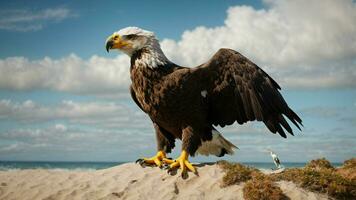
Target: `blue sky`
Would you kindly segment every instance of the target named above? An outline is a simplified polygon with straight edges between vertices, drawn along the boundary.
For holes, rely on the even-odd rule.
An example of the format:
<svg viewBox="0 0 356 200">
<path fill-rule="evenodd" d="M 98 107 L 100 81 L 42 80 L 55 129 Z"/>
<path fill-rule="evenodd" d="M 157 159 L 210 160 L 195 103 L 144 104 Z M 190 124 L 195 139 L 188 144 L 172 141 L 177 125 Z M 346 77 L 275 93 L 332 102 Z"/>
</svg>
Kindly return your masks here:
<svg viewBox="0 0 356 200">
<path fill-rule="evenodd" d="M 196 28 L 194 27 L 202 25 L 212 27 L 222 23 L 226 15 L 226 11 L 229 6 L 239 4 L 243 4 L 250 1 L 207 1 L 210 3 L 202 3 L 206 1 L 183 1 L 179 2 L 173 1 L 145 1 L 138 3 L 127 1 L 122 1 L 118 2 L 113 0 L 104 2 L 98 1 L 89 2 L 85 1 L 37 1 L 36 3 L 25 1 L 17 1 L 1 2 L 3 10 L 13 10 L 24 9 L 34 12 L 50 8 L 61 8 L 70 10 L 68 18 L 60 22 L 43 22 L 45 28 L 41 29 L 40 33 L 36 31 L 17 32 L 9 31 L 1 32 L 7 37 L 1 39 L 1 57 L 16 56 L 20 55 L 30 58 L 41 58 L 45 56 L 49 56 L 53 58 L 59 58 L 74 52 L 85 59 L 93 55 L 110 56 L 115 55 L 107 55 L 103 48 L 103 40 L 116 29 L 128 26 L 138 26 L 150 30 L 154 30 L 159 38 L 166 38 L 179 39 L 184 30 Z M 262 7 L 261 2 L 255 0 L 252 5 L 256 7 Z M 26 47 L 21 46 L 26 43 Z"/>
<path fill-rule="evenodd" d="M 266 0 L 258 1 L 149 1 L 137 3 L 130 1 L 38 1 L 34 2 L 22 1 L 0 2 L 0 160 L 43 160 L 128 161 L 155 153 L 155 136 L 149 120 L 134 104 L 128 95 L 129 75 L 129 60 L 126 55 L 114 52 L 107 54 L 104 48 L 105 38 L 116 30 L 128 26 L 138 26 L 155 32 L 167 57 L 177 63 L 187 66 L 195 66 L 205 61 L 221 47 L 233 48 L 253 60 L 275 79 L 283 88 L 282 93 L 289 104 L 302 118 L 305 126 L 302 133 L 285 139 L 272 134 L 260 123 L 249 123 L 242 126 L 235 125 L 219 130 L 230 140 L 240 148 L 234 156 L 229 156 L 224 159 L 239 161 L 269 161 L 269 156 L 264 150 L 269 147 L 279 154 L 283 161 L 305 161 L 319 157 L 325 157 L 333 161 L 342 161 L 356 155 L 356 89 L 356 15 L 356 4 L 351 0 L 333 1 L 294 1 Z M 199 156 L 193 160 L 202 161 L 213 161 L 219 158 Z M 177 155 L 180 150 L 178 145 L 173 155 Z"/>
</svg>

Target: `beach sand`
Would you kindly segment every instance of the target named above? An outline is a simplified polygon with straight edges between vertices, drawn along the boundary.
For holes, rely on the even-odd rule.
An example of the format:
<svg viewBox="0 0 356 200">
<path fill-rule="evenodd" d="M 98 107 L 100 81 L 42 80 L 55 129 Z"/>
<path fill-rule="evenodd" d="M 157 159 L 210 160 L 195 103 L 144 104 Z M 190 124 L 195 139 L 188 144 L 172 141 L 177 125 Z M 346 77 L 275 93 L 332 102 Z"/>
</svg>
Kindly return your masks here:
<svg viewBox="0 0 356 200">
<path fill-rule="evenodd" d="M 30 199 L 89 199 L 243 199 L 243 184 L 231 186 L 224 188 L 220 188 L 221 180 L 224 174 L 219 165 L 205 165 L 198 168 L 199 176 L 190 173 L 188 179 L 184 180 L 178 174 L 173 176 L 170 175 L 164 170 L 149 167 L 143 168 L 139 165 L 132 163 L 129 163 L 102 170 L 92 171 L 43 170 L 45 169 L 26 170 L 0 171 L 0 199 L 17 199 L 21 200 Z M 327 199 L 327 196 L 307 191 L 297 187 L 293 182 L 280 181 L 278 184 L 286 195 L 291 199 L 302 200 L 302 199 L 311 200 Z"/>
</svg>

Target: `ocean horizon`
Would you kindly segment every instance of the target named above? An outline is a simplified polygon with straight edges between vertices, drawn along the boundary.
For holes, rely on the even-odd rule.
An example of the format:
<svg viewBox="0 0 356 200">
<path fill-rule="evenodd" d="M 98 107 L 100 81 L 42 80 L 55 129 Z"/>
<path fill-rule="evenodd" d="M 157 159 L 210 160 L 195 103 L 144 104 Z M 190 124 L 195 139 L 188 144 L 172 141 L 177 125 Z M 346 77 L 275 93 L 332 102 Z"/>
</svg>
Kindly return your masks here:
<svg viewBox="0 0 356 200">
<path fill-rule="evenodd" d="M 39 169 L 62 170 L 75 170 L 79 171 L 96 170 L 104 169 L 120 165 L 126 163 L 133 162 L 131 161 L 100 162 L 96 161 L 0 161 L 0 171 L 18 170 L 31 169 Z M 245 165 L 259 169 L 263 170 L 266 169 L 271 169 L 275 168 L 274 162 L 238 162 Z M 305 166 L 306 162 L 285 162 L 281 164 L 286 168 L 290 168 L 301 167 Z M 337 167 L 342 165 L 342 163 L 332 163 L 333 166 Z M 205 161 L 201 163 L 206 163 Z"/>
</svg>

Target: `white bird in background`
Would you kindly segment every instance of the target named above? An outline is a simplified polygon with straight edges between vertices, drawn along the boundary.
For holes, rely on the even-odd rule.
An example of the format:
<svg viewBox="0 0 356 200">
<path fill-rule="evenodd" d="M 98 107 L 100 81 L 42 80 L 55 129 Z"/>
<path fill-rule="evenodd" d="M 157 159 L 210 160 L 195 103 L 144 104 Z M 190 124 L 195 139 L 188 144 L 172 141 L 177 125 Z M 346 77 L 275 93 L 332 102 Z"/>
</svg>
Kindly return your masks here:
<svg viewBox="0 0 356 200">
<path fill-rule="evenodd" d="M 277 169 L 283 168 L 282 167 L 280 161 L 277 155 L 277 153 L 276 155 L 273 151 L 269 150 L 271 156 L 273 160 L 275 165 L 276 165 Z"/>
</svg>

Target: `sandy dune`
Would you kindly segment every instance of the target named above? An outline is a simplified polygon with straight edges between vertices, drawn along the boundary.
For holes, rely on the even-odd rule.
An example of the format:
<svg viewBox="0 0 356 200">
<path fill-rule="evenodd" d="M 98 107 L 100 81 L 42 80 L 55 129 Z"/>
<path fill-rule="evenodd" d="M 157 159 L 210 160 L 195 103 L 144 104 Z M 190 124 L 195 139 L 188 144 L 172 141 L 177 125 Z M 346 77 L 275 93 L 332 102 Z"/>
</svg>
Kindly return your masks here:
<svg viewBox="0 0 356 200">
<path fill-rule="evenodd" d="M 200 177 L 190 174 L 188 179 L 184 180 L 178 175 L 172 176 L 167 174 L 165 170 L 150 167 L 142 168 L 137 164 L 130 163 L 103 170 L 93 171 L 84 171 L 46 170 L 39 169 L 33 170 L 0 171 L 0 199 L 68 199 L 243 199 L 242 185 L 237 185 L 224 188 L 220 188 L 220 182 L 224 174 L 220 168 L 216 165 L 206 165 L 198 168 Z M 292 199 L 307 199 L 311 200 L 324 199 L 328 198 L 322 195 L 306 191 L 289 182 L 282 181 L 278 183 L 286 195 Z"/>
</svg>

